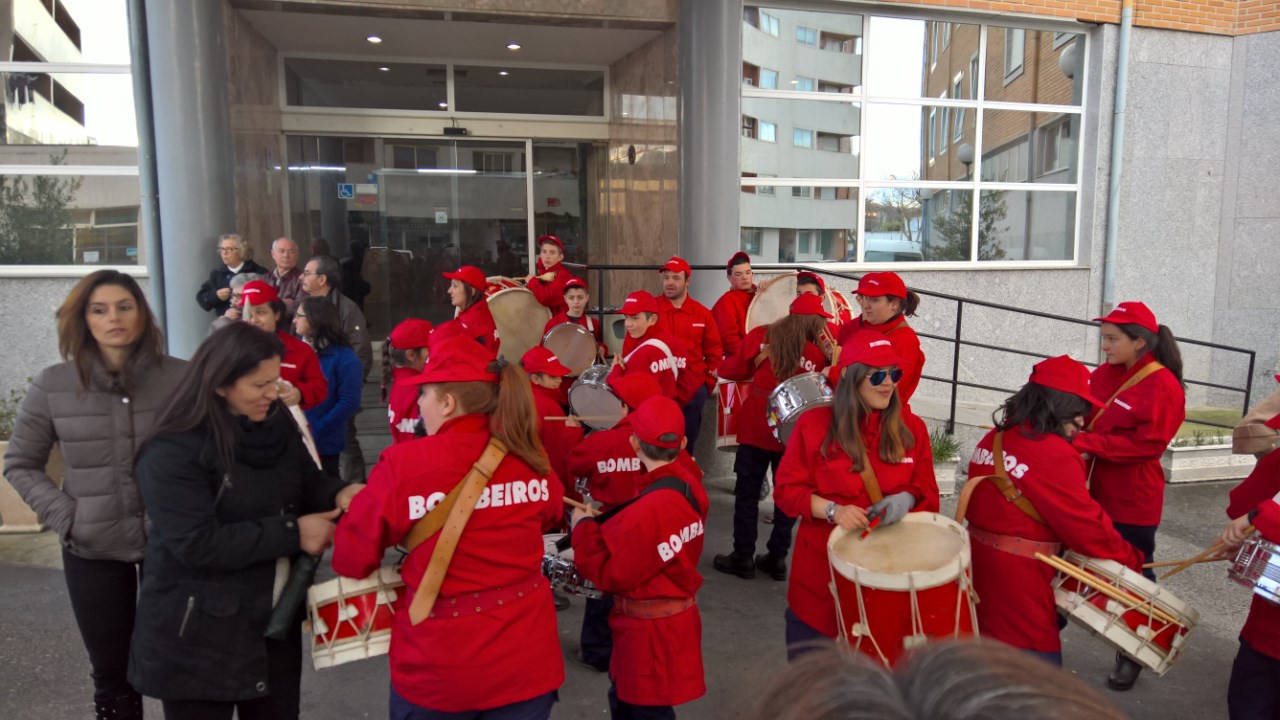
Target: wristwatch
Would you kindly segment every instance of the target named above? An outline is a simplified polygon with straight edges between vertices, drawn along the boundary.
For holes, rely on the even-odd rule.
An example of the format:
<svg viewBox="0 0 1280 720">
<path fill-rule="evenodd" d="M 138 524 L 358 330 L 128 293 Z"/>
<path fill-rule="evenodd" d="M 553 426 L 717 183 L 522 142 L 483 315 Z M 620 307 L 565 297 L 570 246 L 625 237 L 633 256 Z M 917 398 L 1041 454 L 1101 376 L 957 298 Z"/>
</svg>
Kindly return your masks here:
<svg viewBox="0 0 1280 720">
<path fill-rule="evenodd" d="M 826 504 L 824 513 L 829 524 L 836 524 L 835 514 L 838 507 L 836 503 L 831 501 Z"/>
</svg>

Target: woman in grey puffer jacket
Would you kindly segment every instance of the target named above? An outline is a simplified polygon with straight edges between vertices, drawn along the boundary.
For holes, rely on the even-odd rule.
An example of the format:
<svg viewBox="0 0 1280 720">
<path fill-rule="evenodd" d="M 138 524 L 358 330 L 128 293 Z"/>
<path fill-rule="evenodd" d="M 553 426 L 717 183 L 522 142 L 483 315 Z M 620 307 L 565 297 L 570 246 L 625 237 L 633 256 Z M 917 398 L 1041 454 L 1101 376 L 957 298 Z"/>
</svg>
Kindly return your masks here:
<svg viewBox="0 0 1280 720">
<path fill-rule="evenodd" d="M 96 718 L 142 718 L 142 699 L 126 680 L 138 585 L 138 574 L 146 539 L 144 508 L 133 473 L 135 451 L 151 429 L 155 416 L 174 391 L 186 362 L 163 355 L 163 338 L 140 287 L 132 277 L 110 269 L 89 274 L 74 287 L 57 312 L 59 348 L 65 362 L 45 368 L 32 383 L 23 402 L 4 459 L 5 478 L 61 539 L 64 570 L 73 611 L 91 662 Z M 65 472 L 61 488 L 44 472 L 54 443 L 60 446 Z"/>
</svg>

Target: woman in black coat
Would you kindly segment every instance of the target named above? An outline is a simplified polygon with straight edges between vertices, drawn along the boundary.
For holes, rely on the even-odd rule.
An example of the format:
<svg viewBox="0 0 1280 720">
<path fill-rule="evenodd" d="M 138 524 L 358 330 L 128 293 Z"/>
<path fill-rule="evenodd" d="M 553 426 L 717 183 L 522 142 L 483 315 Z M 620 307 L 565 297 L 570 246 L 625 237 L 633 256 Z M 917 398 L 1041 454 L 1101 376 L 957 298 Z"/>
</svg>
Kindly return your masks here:
<svg viewBox="0 0 1280 720">
<path fill-rule="evenodd" d="M 331 543 L 334 519 L 360 486 L 345 487 L 319 470 L 304 448 L 297 425 L 278 398 L 277 384 L 283 348 L 277 336 L 239 322 L 219 332 L 197 350 L 177 391 L 157 422 L 155 431 L 138 455 L 136 475 L 151 521 L 130 658 L 129 680 L 142 694 L 162 699 L 166 718 L 228 720 L 237 709 L 241 720 L 298 718 L 301 659 L 300 624 L 293 622 L 282 640 L 263 638 L 277 589 L 288 572 L 285 560 L 306 552 L 317 556 Z"/>
</svg>

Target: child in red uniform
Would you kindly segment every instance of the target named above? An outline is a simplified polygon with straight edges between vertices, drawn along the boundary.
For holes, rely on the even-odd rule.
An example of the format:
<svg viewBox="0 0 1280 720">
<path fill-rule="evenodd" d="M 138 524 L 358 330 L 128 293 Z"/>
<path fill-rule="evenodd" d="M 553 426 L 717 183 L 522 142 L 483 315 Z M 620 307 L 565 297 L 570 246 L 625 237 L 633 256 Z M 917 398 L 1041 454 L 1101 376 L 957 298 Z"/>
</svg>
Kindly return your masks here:
<svg viewBox="0 0 1280 720">
<path fill-rule="evenodd" d="M 568 465 L 569 452 L 583 439 L 583 427 L 574 420 L 548 420 L 547 418 L 563 416 L 563 410 L 559 402 L 559 392 L 563 378 L 570 372 L 546 347 L 536 346 L 525 353 L 521 360 L 521 366 L 530 377 L 536 412 L 539 418 L 538 426 L 540 437 L 553 469 L 564 484 L 565 494 L 580 501 L 582 496 L 575 491 Z"/>
<path fill-rule="evenodd" d="M 797 273 L 796 286 L 797 296 L 801 294 L 814 294 L 825 300 L 827 296 L 827 291 L 824 280 L 816 273 L 805 271 Z M 836 307 L 837 314 L 828 325 L 828 329 L 832 334 L 833 338 L 839 338 L 839 330 L 842 325 L 852 321 L 852 317 L 847 307 Z"/>
<path fill-rule="evenodd" d="M 384 343 L 382 397 L 388 404 L 388 414 L 392 444 L 416 438 L 415 430 L 419 417 L 417 402 L 420 388 L 407 380 L 421 372 L 428 358 L 427 348 L 432 326 L 430 322 L 415 318 L 409 318 L 397 325 Z"/>
<path fill-rule="evenodd" d="M 529 382 L 520 369 L 477 347 L 471 339 L 437 331 L 431 339 L 429 360 L 422 373 L 410 381 L 422 386 L 419 406 L 428 437 L 388 447 L 371 473 L 367 487 L 354 498 L 336 533 L 332 565 L 344 577 L 363 577 L 380 567 L 385 549 L 401 542 L 419 519 L 435 508 L 468 472 L 494 436 L 503 441 L 509 450 L 488 481 L 461 536 L 430 616 L 414 625 L 408 612 L 396 613 L 392 636 L 390 717 L 397 720 L 440 717 L 445 713 L 465 713 L 464 717 L 497 716 L 521 720 L 548 719 L 564 672 L 550 587 L 542 574 L 543 532 L 563 522 L 562 488 L 548 464 L 537 434 Z M 401 572 L 410 597 L 418 590 L 439 535 L 425 540 L 404 559 Z"/>
<path fill-rule="evenodd" d="M 717 324 L 725 357 L 729 357 L 738 351 L 738 347 L 746 333 L 746 312 L 755 295 L 756 287 L 753 281 L 753 272 L 749 256 L 743 252 L 737 252 L 728 260 L 726 273 L 730 283 L 730 289 L 721 296 L 712 307 L 712 314 Z"/>
<path fill-rule="evenodd" d="M 1120 302 L 1101 322 L 1102 349 L 1107 360 L 1093 371 L 1090 382 L 1092 395 L 1106 406 L 1096 412 L 1087 428 L 1073 437 L 1073 446 L 1086 457 L 1091 493 L 1126 540 L 1144 553 L 1144 563 L 1153 562 L 1156 532 L 1162 516 L 1165 478 L 1160 458 L 1185 419 L 1185 397 L 1182 385 L 1182 362 L 1176 340 L 1168 327 L 1158 324 L 1153 313 L 1142 302 Z M 1142 666 L 1117 652 L 1116 664 L 1106 681 L 1111 689 L 1125 692 L 1135 684 Z M 1154 582 L 1156 574 L 1148 568 L 1143 574 Z"/>
<path fill-rule="evenodd" d="M 1064 547 L 1094 558 L 1115 560 L 1139 572 L 1143 556 L 1118 534 L 1105 512 L 1088 494 L 1083 461 L 1069 442 L 1098 403 L 1089 393 L 1088 368 L 1065 355 L 1042 361 L 1035 366 L 1026 385 L 1003 404 L 996 427 L 978 443 L 967 473 L 971 479 L 995 474 L 994 439 L 999 433 L 1002 445 L 1001 465 L 1008 469 L 1009 480 L 1041 517 L 1038 521 L 1007 500 L 994 483 L 986 480 L 965 492 L 975 588 L 982 601 L 976 606 L 980 634 L 1037 654 L 1061 667 L 1062 659 L 1056 604 L 1050 583 L 1055 571 L 1033 557 L 1038 552 L 1052 557 Z"/>
<path fill-rule="evenodd" d="M 563 295 L 567 310 L 556 314 L 545 324 L 543 331 L 544 337 L 553 328 L 560 324 L 571 323 L 579 325 L 587 329 L 595 338 L 597 358 L 604 358 L 609 352 L 603 341 L 601 324 L 585 312 L 589 301 L 589 290 L 585 281 L 573 276 L 565 283 Z M 577 376 L 569 375 L 561 385 L 559 399 L 561 405 L 569 407 L 568 389 Z"/>
<path fill-rule="evenodd" d="M 564 257 L 563 245 L 557 236 L 545 235 L 538 239 L 539 256 L 535 268 L 537 273 L 529 275 L 526 281 L 526 288 L 532 292 L 540 304 L 548 308 L 553 316 L 568 309 L 564 298 L 565 284 L 573 277 L 562 264 Z"/>
<path fill-rule="evenodd" d="M 483 271 L 473 266 L 462 266 L 458 271 L 441 273 L 444 277 L 450 280 L 448 291 L 450 302 L 458 311 L 458 315 L 451 321 L 443 324 L 457 323 L 467 335 L 495 354 L 499 353 L 500 341 L 497 328 L 487 303 L 485 292 L 487 281 Z"/>
<path fill-rule="evenodd" d="M 700 433 L 704 404 L 716 384 L 716 371 L 724 356 L 719 331 L 711 311 L 689 296 L 692 269 L 683 258 L 674 255 L 659 270 L 662 279 L 663 295 L 657 299 L 660 325 L 682 342 L 688 352 L 688 366 L 682 370 L 683 383 L 689 385 L 689 398 L 683 406 L 689 451 L 694 451 Z"/>
<path fill-rule="evenodd" d="M 892 344 L 879 333 L 868 331 L 853 335 L 842 347 L 837 369 L 839 380 L 831 406 L 811 409 L 799 417 L 778 469 L 774 495 L 778 509 L 800 519 L 787 598 L 786 635 L 789 659 L 804 651 L 803 643 L 837 636 L 838 627 L 834 599 L 829 589 L 830 573 L 826 542 L 833 524 L 851 531 L 868 527 L 870 513 L 883 513 L 883 524 L 895 523 L 911 511 L 938 511 L 939 499 L 927 426 L 900 403 L 895 387 L 902 374 Z M 874 503 L 863 479 L 865 463 L 872 465 L 883 499 Z"/>
<path fill-rule="evenodd" d="M 287 332 L 289 326 L 286 321 L 288 310 L 284 301 L 279 298 L 276 288 L 264 281 L 252 281 L 244 285 L 237 306 L 241 308 L 242 318 L 255 327 L 275 334 L 283 342 L 285 351 L 281 363 L 280 378 L 282 382 L 279 396 L 281 401 L 290 406 L 297 406 L 304 410 L 312 409 L 328 397 L 328 384 L 316 353 L 308 344 Z"/>
<path fill-rule="evenodd" d="M 627 336 L 624 340 L 623 353 L 614 357 L 614 367 L 608 377 L 618 377 L 636 373 L 648 373 L 657 380 L 664 396 L 675 399 L 681 406 L 687 403 L 693 392 L 702 382 L 702 378 L 693 378 L 684 371 L 687 365 L 687 352 L 682 342 L 658 326 L 658 304 L 653 295 L 645 291 L 637 291 L 628 295 L 619 311 L 624 317 Z"/>
<path fill-rule="evenodd" d="M 902 378 L 897 387 L 901 403 L 909 409 L 909 402 L 919 383 L 925 361 L 919 338 L 906 321 L 907 317 L 914 316 L 920 300 L 918 295 L 908 290 L 900 277 L 894 272 L 873 272 L 862 275 L 856 293 L 856 299 L 861 311 L 861 315 L 842 325 L 838 339 L 841 346 L 855 333 L 866 330 L 882 333 L 891 343 L 901 362 Z"/>
<path fill-rule="evenodd" d="M 829 317 L 817 295 L 805 294 L 792 301 L 788 315 L 772 324 L 755 328 L 747 334 L 737 354 L 726 359 L 720 369 L 720 375 L 730 380 L 751 380 L 751 390 L 741 407 L 734 470 L 736 475 L 733 552 L 715 556 L 713 564 L 716 570 L 748 579 L 754 578 L 757 568 L 779 581 L 786 579 L 786 559 L 796 518 L 775 508 L 773 525 L 767 545 L 767 554 L 755 555 L 758 532 L 759 501 L 767 473 L 772 469 L 776 478 L 784 448 L 767 423 L 768 407 L 767 398 L 780 383 L 797 374 L 821 371 L 830 362 L 820 345 L 820 335 Z"/>
<path fill-rule="evenodd" d="M 613 719 L 675 718 L 673 706 L 694 700 L 706 693 L 701 653 L 701 621 L 694 597 L 703 580 L 696 568 L 703 546 L 704 525 L 709 499 L 700 482 L 675 460 L 686 443 L 683 433 L 683 415 L 679 405 L 664 396 L 646 400 L 632 415 L 632 448 L 646 469 L 640 497 L 598 518 L 576 509 L 571 520 L 576 566 L 583 576 L 614 595 L 615 606 L 609 620 L 616 644 L 611 663 L 610 709 Z"/>
</svg>

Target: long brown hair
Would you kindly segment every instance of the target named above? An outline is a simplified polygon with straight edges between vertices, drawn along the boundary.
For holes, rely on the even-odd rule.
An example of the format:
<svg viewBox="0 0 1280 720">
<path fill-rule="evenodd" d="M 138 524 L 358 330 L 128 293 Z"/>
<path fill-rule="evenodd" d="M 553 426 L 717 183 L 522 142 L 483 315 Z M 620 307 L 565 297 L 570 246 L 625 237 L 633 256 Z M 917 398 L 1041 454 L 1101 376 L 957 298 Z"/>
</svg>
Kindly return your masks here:
<svg viewBox="0 0 1280 720">
<path fill-rule="evenodd" d="M 133 376 L 138 366 L 155 360 L 164 353 L 164 339 L 144 294 L 134 278 L 115 270 L 99 270 L 84 277 L 75 285 L 55 314 L 61 358 L 74 364 L 83 390 L 88 390 L 93 366 L 102 363 L 101 351 L 88 326 L 86 314 L 90 298 L 97 288 L 106 285 L 117 285 L 132 295 L 137 307 L 142 329 L 120 374 L 120 384 L 127 391 L 132 389 Z"/>
<path fill-rule="evenodd" d="M 875 368 L 861 363 L 854 363 L 844 368 L 833 397 L 833 420 L 822 446 L 823 459 L 828 459 L 830 449 L 837 445 L 851 458 L 853 471 L 862 472 L 865 467 L 865 448 L 861 426 L 863 420 L 875 411 L 866 404 L 858 390 L 861 384 Z M 883 462 L 895 464 L 902 460 L 907 450 L 915 446 L 915 438 L 903 420 L 900 400 L 896 388 L 887 407 L 881 412 L 880 437 L 878 456 Z"/>
<path fill-rule="evenodd" d="M 788 315 L 771 324 L 766 331 L 766 338 L 769 348 L 769 357 L 772 370 L 776 379 L 782 381 L 796 374 L 800 369 L 806 344 L 818 342 L 822 331 L 826 325 L 825 319 L 818 315 Z"/>
<path fill-rule="evenodd" d="M 1158 332 L 1154 333 L 1136 324 L 1116 324 L 1119 330 L 1132 340 L 1143 339 L 1146 344 L 1145 352 L 1151 352 L 1157 361 L 1170 370 L 1185 389 L 1185 382 L 1183 378 L 1183 363 L 1179 347 L 1176 338 L 1169 327 L 1164 325 L 1158 325 Z"/>
<path fill-rule="evenodd" d="M 499 372 L 499 382 L 452 382 L 431 384 L 438 396 L 453 395 L 464 414 L 481 413 L 490 415 L 490 432 L 507 446 L 509 452 L 517 456 L 539 474 L 550 473 L 550 463 L 538 432 L 538 417 L 528 376 L 515 364 L 501 359 L 490 365 L 490 370 Z"/>
</svg>

